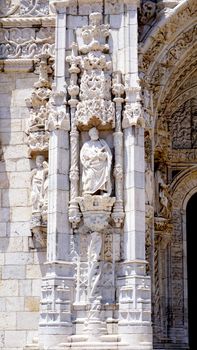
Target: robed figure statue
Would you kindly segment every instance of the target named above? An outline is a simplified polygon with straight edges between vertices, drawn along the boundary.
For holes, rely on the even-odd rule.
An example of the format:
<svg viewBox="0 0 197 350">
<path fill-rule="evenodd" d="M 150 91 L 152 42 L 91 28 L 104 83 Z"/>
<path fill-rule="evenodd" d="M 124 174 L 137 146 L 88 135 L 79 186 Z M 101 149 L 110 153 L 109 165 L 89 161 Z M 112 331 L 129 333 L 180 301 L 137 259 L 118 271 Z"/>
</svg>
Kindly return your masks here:
<svg viewBox="0 0 197 350">
<path fill-rule="evenodd" d="M 81 150 L 80 155 L 80 159 L 83 166 L 82 181 L 83 194 L 98 194 L 106 196 L 110 196 L 111 192 L 111 183 L 110 174 L 111 170 L 112 156 L 111 151 L 105 140 L 99 138 L 98 130 L 94 127 L 89 130 L 90 140 L 84 143 Z"/>
</svg>

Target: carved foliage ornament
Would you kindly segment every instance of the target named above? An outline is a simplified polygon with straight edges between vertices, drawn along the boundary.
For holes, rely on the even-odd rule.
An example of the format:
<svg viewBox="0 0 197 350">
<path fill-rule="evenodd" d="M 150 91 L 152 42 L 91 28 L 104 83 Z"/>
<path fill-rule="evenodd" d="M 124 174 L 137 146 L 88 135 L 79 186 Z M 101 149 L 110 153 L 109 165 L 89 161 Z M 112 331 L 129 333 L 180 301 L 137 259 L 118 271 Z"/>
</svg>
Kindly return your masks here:
<svg viewBox="0 0 197 350">
<path fill-rule="evenodd" d="M 47 16 L 49 13 L 49 0 L 17 0 L 19 1 L 13 0 L 1 0 L 0 15 L 0 17 L 17 16 Z"/>
<path fill-rule="evenodd" d="M 83 45 L 79 49 L 81 55 L 79 64 L 81 71 L 81 80 L 79 98 L 80 96 L 80 101 L 77 106 L 76 117 L 77 125 L 80 129 L 84 129 L 88 130 L 91 126 L 97 126 L 101 129 L 106 129 L 113 128 L 115 124 L 115 111 L 114 104 L 111 100 L 111 70 L 112 64 L 107 54 L 109 50 L 109 46 L 106 43 L 106 39 L 109 35 L 109 26 L 101 23 L 102 14 L 98 13 L 92 13 L 90 16 L 90 25 L 83 28 L 82 31 Z"/>
<path fill-rule="evenodd" d="M 35 55 L 49 51 L 47 52 L 53 55 L 54 51 L 54 28 L 47 28 L 41 27 L 43 28 L 26 28 L 22 29 L 18 28 L 12 28 L 8 29 L 0 28 L 0 43 L 1 41 L 0 50 L 0 58 L 7 58 L 11 59 L 18 58 L 34 58 Z"/>
<path fill-rule="evenodd" d="M 28 137 L 28 143 L 30 148 L 30 152 L 43 151 L 48 151 L 48 134 L 45 130 L 45 125 L 48 118 L 48 104 L 51 94 L 51 84 L 49 76 L 52 72 L 50 60 L 50 56 L 47 54 L 42 54 L 38 56 L 39 79 L 34 85 L 34 89 L 32 92 L 30 97 L 26 99 L 26 104 L 29 110 L 30 116 L 28 123 L 27 133 Z"/>
</svg>

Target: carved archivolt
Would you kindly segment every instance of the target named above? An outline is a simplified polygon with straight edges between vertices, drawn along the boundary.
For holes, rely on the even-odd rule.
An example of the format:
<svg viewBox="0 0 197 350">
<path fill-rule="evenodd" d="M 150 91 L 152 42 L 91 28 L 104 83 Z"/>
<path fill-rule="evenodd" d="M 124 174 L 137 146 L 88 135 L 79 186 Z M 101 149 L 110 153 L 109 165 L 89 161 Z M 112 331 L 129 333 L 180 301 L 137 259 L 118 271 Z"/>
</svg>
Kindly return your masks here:
<svg viewBox="0 0 197 350">
<path fill-rule="evenodd" d="M 181 172 L 174 180 L 171 185 L 172 191 L 173 210 L 174 209 L 185 209 L 187 203 L 189 198 L 193 193 L 197 192 L 197 165 L 186 170 Z"/>
<path fill-rule="evenodd" d="M 185 1 L 184 0 L 180 6 L 178 6 L 172 11 L 166 17 L 165 21 L 161 20 L 157 27 L 152 29 L 151 34 L 152 40 L 147 40 L 144 45 L 142 49 L 142 53 L 143 57 L 142 58 L 141 65 L 144 71 L 148 71 L 151 72 L 154 68 L 154 64 L 156 56 L 160 56 L 162 50 L 164 53 L 164 46 L 168 46 L 170 42 L 174 42 L 181 27 L 184 29 L 184 26 L 188 28 L 188 24 L 194 22 L 196 14 L 197 8 L 197 4 L 195 0 Z"/>
<path fill-rule="evenodd" d="M 140 67 L 142 80 L 143 92 L 147 99 L 145 106 L 145 112 L 150 116 L 158 110 L 164 111 L 167 106 L 171 110 L 170 103 L 171 99 L 176 97 L 174 94 L 174 90 L 178 88 L 182 82 L 190 73 L 194 68 L 195 58 L 194 52 L 196 45 L 196 36 L 195 19 L 197 8 L 197 3 L 193 0 L 189 1 L 184 1 L 172 11 L 168 12 L 166 19 L 151 31 L 151 35 L 141 47 Z"/>
</svg>

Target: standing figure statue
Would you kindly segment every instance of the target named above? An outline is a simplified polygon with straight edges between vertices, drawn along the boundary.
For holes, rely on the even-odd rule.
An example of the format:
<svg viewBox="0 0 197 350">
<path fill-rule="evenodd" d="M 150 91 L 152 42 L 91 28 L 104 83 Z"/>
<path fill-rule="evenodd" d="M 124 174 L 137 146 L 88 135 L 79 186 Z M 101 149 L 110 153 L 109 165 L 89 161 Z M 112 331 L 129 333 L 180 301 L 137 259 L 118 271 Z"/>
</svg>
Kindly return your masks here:
<svg viewBox="0 0 197 350">
<path fill-rule="evenodd" d="M 154 182 L 153 173 L 149 165 L 146 166 L 145 175 L 145 200 L 147 205 L 153 205 L 153 196 L 154 192 L 153 187 Z"/>
<path fill-rule="evenodd" d="M 47 195 L 46 192 L 46 186 L 48 174 L 48 164 L 45 160 L 44 156 L 40 155 L 39 154 L 36 158 L 36 168 L 32 170 L 31 176 L 32 192 L 32 211 L 33 213 L 37 212 L 41 212 L 41 210 Z"/>
<path fill-rule="evenodd" d="M 169 218 L 171 213 L 171 202 L 170 189 L 169 185 L 166 184 L 166 180 L 163 172 L 161 167 L 159 167 L 155 173 L 155 184 L 156 186 L 155 191 L 157 207 L 157 216 L 167 218 Z"/>
<path fill-rule="evenodd" d="M 110 196 L 111 192 L 111 181 L 110 176 L 111 170 L 112 156 L 111 151 L 105 140 L 99 138 L 98 130 L 94 127 L 89 130 L 90 140 L 84 143 L 81 150 L 80 155 L 80 159 L 83 166 L 82 183 L 83 190 L 83 194 L 99 194 L 107 196 Z"/>
</svg>

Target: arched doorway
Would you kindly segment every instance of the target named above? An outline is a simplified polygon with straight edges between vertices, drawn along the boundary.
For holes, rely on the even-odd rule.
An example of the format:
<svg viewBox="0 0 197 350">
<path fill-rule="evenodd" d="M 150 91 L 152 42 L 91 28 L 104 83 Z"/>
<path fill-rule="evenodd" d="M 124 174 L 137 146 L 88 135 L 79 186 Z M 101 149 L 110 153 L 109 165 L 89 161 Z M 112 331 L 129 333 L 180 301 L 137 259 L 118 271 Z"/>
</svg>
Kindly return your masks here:
<svg viewBox="0 0 197 350">
<path fill-rule="evenodd" d="M 186 210 L 187 238 L 187 265 L 188 287 L 188 314 L 189 336 L 189 342 L 190 350 L 194 350 L 197 348 L 196 333 L 196 317 L 197 309 L 196 286 L 196 259 L 197 235 L 197 193 L 195 193 L 188 202 Z"/>
</svg>

